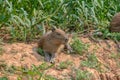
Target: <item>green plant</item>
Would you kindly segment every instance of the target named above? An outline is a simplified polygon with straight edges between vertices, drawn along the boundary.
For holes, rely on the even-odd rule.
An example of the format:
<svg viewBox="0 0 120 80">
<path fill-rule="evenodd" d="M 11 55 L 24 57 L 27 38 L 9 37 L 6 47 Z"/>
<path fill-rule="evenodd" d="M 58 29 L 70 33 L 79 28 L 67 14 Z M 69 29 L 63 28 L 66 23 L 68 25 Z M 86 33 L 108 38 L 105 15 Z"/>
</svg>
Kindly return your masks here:
<svg viewBox="0 0 120 80">
<path fill-rule="evenodd" d="M 102 38 L 104 39 L 108 38 L 106 39 L 110 39 L 120 41 L 120 33 L 114 32 L 113 33 L 109 32 L 110 31 L 106 28 L 104 28 L 100 30 L 103 34 Z"/>
<path fill-rule="evenodd" d="M 119 57 L 120 59 L 120 53 L 111 53 L 109 56 L 109 58 L 113 58 L 115 61 L 118 67 L 120 67 Z"/>
<path fill-rule="evenodd" d="M 57 80 L 57 79 L 49 75 L 45 76 L 44 80 Z"/>
<path fill-rule="evenodd" d="M 3 49 L 0 45 L 0 55 L 2 55 L 4 50 Z"/>
<path fill-rule="evenodd" d="M 72 66 L 72 62 L 70 61 L 63 61 L 62 63 L 61 61 L 58 67 L 60 69 L 67 69 L 71 64 Z"/>
<path fill-rule="evenodd" d="M 43 51 L 41 48 L 37 48 L 37 52 L 41 55 L 44 56 L 44 52 Z"/>
<path fill-rule="evenodd" d="M 6 66 L 6 69 L 5 70 L 7 74 L 14 74 L 16 70 L 16 67 L 13 65 L 9 66 Z"/>
<path fill-rule="evenodd" d="M 90 78 L 91 74 L 87 71 L 78 70 L 76 73 L 76 80 L 90 80 Z"/>
<path fill-rule="evenodd" d="M 8 80 L 8 78 L 6 77 L 0 77 L 0 80 Z"/>
<path fill-rule="evenodd" d="M 47 80 L 57 80 L 53 77 L 48 75 L 46 75 L 44 71 L 47 69 L 48 69 L 53 66 L 53 64 L 49 65 L 46 63 L 42 63 L 42 64 L 38 66 L 32 65 L 32 68 L 29 69 L 24 67 L 22 68 L 21 68 L 20 72 L 21 70 L 21 74 L 18 78 L 18 80 L 22 80 L 23 78 L 24 77 L 25 77 L 29 80 L 35 80 L 33 79 L 40 80 L 44 79 Z"/>
<path fill-rule="evenodd" d="M 102 0 L 62 0 L 34 0 L 36 1 L 30 0 L 0 0 L 0 29 L 3 28 L 7 29 L 6 30 L 6 33 L 10 34 L 12 40 L 27 41 L 31 40 L 35 38 L 39 38 L 44 32 L 45 34 L 46 29 L 48 29 L 52 26 L 55 26 L 60 27 L 63 29 L 67 29 L 77 31 L 91 30 L 91 28 L 96 30 L 97 29 L 106 29 L 107 25 L 108 26 L 112 16 L 120 10 L 119 7 L 120 7 L 119 0 L 110 1 L 106 0 L 102 1 Z"/>
<path fill-rule="evenodd" d="M 91 76 L 92 74 L 90 72 L 77 69 L 75 71 L 75 76 L 71 78 L 73 79 L 71 80 L 91 80 Z M 72 76 L 73 76 L 73 75 L 72 74 Z"/>
<path fill-rule="evenodd" d="M 32 65 L 31 68 L 29 68 L 25 66 L 21 67 L 13 66 L 14 65 L 10 66 L 6 65 L 5 63 L 1 63 L 0 66 L 1 72 L 6 75 L 18 75 L 17 80 L 23 80 L 24 78 L 28 80 L 45 80 L 43 79 L 48 80 L 57 80 L 57 79 L 51 76 L 46 74 L 45 71 L 46 70 L 52 67 L 54 65 L 52 64 L 48 65 L 47 63 L 42 63 L 42 64 L 38 66 Z M 5 80 L 3 78 L 0 78 L 2 80 L 2 79 Z"/>
<path fill-rule="evenodd" d="M 81 66 L 83 66 L 96 69 L 100 71 L 101 71 L 100 64 L 95 54 L 93 52 L 92 54 L 88 54 L 87 57 L 87 59 L 83 61 L 81 61 Z"/>
<path fill-rule="evenodd" d="M 112 53 L 108 56 L 111 58 L 118 59 L 120 58 L 120 54 L 118 53 Z"/>
<path fill-rule="evenodd" d="M 54 64 L 48 65 L 48 64 L 44 62 L 43 64 L 42 62 L 41 66 L 40 64 L 38 68 L 41 70 L 45 70 L 50 68 L 50 67 L 54 66 Z"/>
<path fill-rule="evenodd" d="M 82 55 L 87 51 L 88 47 L 88 45 L 83 43 L 81 40 L 76 37 L 73 39 L 73 41 L 72 45 L 71 45 L 75 53 L 77 53 L 81 55 Z"/>
<path fill-rule="evenodd" d="M 7 67 L 6 63 L 2 62 L 0 64 L 0 69 L 2 72 L 2 69 L 6 69 Z"/>
</svg>

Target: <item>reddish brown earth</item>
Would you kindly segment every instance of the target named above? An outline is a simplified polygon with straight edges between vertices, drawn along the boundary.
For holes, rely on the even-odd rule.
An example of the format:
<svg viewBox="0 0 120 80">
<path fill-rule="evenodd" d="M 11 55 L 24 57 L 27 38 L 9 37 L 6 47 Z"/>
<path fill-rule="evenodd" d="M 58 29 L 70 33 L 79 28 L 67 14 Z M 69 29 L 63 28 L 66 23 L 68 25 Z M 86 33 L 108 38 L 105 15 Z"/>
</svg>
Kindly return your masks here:
<svg viewBox="0 0 120 80">
<path fill-rule="evenodd" d="M 109 40 L 102 40 L 98 43 L 96 43 L 88 38 L 80 37 L 80 38 L 83 42 L 88 44 L 90 45 L 88 51 L 89 53 L 87 53 L 88 54 L 90 53 L 93 52 L 95 53 L 100 64 L 101 64 L 100 67 L 102 70 L 102 72 L 101 72 L 97 70 L 92 68 L 84 67 L 80 68 L 80 63 L 81 61 L 86 59 L 85 55 L 81 56 L 77 54 L 68 54 L 65 52 L 60 54 L 58 58 L 57 56 L 56 62 L 54 66 L 55 67 L 50 68 L 46 70 L 45 71 L 46 74 L 51 75 L 55 77 L 60 80 L 70 80 L 70 76 L 72 72 L 72 68 L 86 70 L 92 73 L 92 80 L 120 80 L 120 58 L 119 56 L 116 60 L 116 57 L 111 57 L 111 55 L 115 55 L 120 54 L 120 52 L 117 51 L 117 47 L 115 43 L 113 41 Z M 26 66 L 28 68 L 30 68 L 32 64 L 36 65 L 37 66 L 43 63 L 44 61 L 44 57 L 36 53 L 38 52 L 35 52 L 35 47 L 36 49 L 37 45 L 34 41 L 34 43 L 24 44 L 26 43 L 15 43 L 9 44 L 11 43 L 4 43 L 1 45 L 3 50 L 3 54 L 1 55 L 0 56 L 0 64 L 4 63 L 8 65 L 6 66 L 10 66 L 12 65 L 21 67 Z M 66 69 L 62 69 L 62 70 L 57 69 L 58 66 L 61 61 L 71 61 L 73 64 Z M 6 76 L 10 79 L 8 80 L 16 80 L 18 75 L 18 74 L 11 75 L 9 74 L 4 74 L 2 69 L 1 68 L 0 75 L 1 76 Z M 75 76 L 73 72 L 73 77 Z"/>
</svg>

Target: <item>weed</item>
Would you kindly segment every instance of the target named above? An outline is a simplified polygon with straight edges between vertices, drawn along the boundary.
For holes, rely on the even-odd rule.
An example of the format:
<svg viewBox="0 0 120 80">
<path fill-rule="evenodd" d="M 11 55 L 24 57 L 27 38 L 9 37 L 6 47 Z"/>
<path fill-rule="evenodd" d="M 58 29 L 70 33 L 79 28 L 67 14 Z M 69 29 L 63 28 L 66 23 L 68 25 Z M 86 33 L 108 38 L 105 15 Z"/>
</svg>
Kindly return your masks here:
<svg viewBox="0 0 120 80">
<path fill-rule="evenodd" d="M 120 62 L 118 62 L 117 65 L 120 69 Z"/>
<path fill-rule="evenodd" d="M 6 77 L 0 77 L 0 80 L 8 80 L 8 78 Z"/>
<path fill-rule="evenodd" d="M 90 76 L 91 74 L 87 71 L 78 70 L 76 73 L 76 80 L 90 80 Z"/>
<path fill-rule="evenodd" d="M 4 51 L 2 47 L 0 47 L 0 55 L 2 55 Z"/>
<path fill-rule="evenodd" d="M 42 49 L 41 48 L 37 48 L 37 52 L 42 56 L 44 56 L 44 53 Z"/>
<path fill-rule="evenodd" d="M 57 80 L 57 79 L 49 75 L 45 76 L 44 80 Z"/>
<path fill-rule="evenodd" d="M 91 76 L 92 74 L 90 72 L 77 69 L 74 70 L 75 74 L 74 77 L 72 74 L 72 80 L 91 80 Z"/>
<path fill-rule="evenodd" d="M 15 66 L 13 65 L 9 66 L 7 66 L 5 70 L 6 72 L 10 74 L 14 74 L 16 70 Z"/>
<path fill-rule="evenodd" d="M 60 69 L 67 69 L 71 64 L 72 66 L 72 62 L 70 61 L 63 61 L 62 63 L 61 61 L 58 67 Z"/>
<path fill-rule="evenodd" d="M 76 38 L 74 38 L 72 45 L 72 47 L 75 53 L 77 53 L 81 55 L 82 55 L 87 51 L 88 47 L 88 45 L 83 43 L 80 39 Z"/>
<path fill-rule="evenodd" d="M 6 69 L 7 66 L 6 63 L 2 62 L 1 64 L 0 62 L 0 70 L 5 69 Z"/>
<path fill-rule="evenodd" d="M 46 63 L 42 63 L 39 67 L 40 70 L 45 70 L 55 65 L 53 64 L 49 65 Z"/>
<path fill-rule="evenodd" d="M 111 53 L 109 57 L 115 59 L 119 59 L 120 58 L 120 54 L 119 53 L 115 54 L 116 53 Z"/>
<path fill-rule="evenodd" d="M 88 54 L 87 56 L 87 60 L 81 62 L 81 66 L 85 66 L 91 68 L 97 69 L 97 70 L 101 71 L 100 64 L 97 59 L 96 55 L 93 53 L 92 54 Z"/>
<path fill-rule="evenodd" d="M 101 29 L 101 31 L 103 34 L 102 38 L 105 39 L 109 39 L 116 40 L 120 41 L 120 33 L 115 32 L 111 33 L 110 33 L 108 29 L 104 28 L 105 29 Z"/>
<path fill-rule="evenodd" d="M 49 65 L 46 64 L 48 63 L 42 63 L 42 64 L 38 66 L 32 65 L 32 68 L 31 69 L 25 68 L 23 67 L 21 70 L 22 73 L 21 74 L 18 78 L 20 80 L 21 80 L 25 77 L 29 80 L 35 80 L 33 79 L 42 80 L 42 79 L 49 80 L 57 80 L 53 77 L 48 75 L 46 75 L 44 71 L 49 68 L 53 66 L 53 64 Z"/>
<path fill-rule="evenodd" d="M 22 79 L 31 80 L 57 80 L 57 79 L 49 75 L 46 75 L 46 73 L 44 71 L 47 69 L 52 67 L 53 65 L 54 64 L 48 65 L 46 64 L 48 63 L 42 63 L 42 64 L 38 66 L 32 65 L 31 68 L 25 67 L 18 67 L 11 65 L 13 66 L 9 66 L 5 64 L 0 64 L 0 69 L 3 70 L 4 74 L 8 74 L 9 75 L 14 74 L 18 75 L 17 80 L 24 80 Z M 1 77 L 0 79 L 2 79 Z"/>
<path fill-rule="evenodd" d="M 108 26 L 112 16 L 113 15 L 120 10 L 119 7 L 120 7 L 119 3 L 120 1 L 117 0 L 113 1 L 112 0 L 108 2 L 108 0 L 85 0 L 44 0 L 35 0 L 37 1 L 29 0 L 16 0 L 18 1 L 12 0 L 0 0 L 0 4 L 3 4 L 1 5 L 0 6 L 0 29 L 3 27 L 8 27 L 7 32 L 10 33 L 13 40 L 27 41 L 31 40 L 35 38 L 39 38 L 41 34 L 45 33 L 46 25 L 50 26 L 58 26 L 62 28 L 63 29 L 68 29 L 76 31 L 82 31 L 86 29 L 90 30 L 91 28 L 94 29 L 102 29 L 102 28 L 106 30 L 107 25 Z M 112 6 L 109 6 L 110 5 Z"/>
<path fill-rule="evenodd" d="M 111 53 L 109 57 L 114 59 L 115 60 L 118 67 L 120 67 L 120 62 L 119 61 L 120 57 L 120 53 L 116 53 L 115 55 L 115 53 Z"/>
</svg>

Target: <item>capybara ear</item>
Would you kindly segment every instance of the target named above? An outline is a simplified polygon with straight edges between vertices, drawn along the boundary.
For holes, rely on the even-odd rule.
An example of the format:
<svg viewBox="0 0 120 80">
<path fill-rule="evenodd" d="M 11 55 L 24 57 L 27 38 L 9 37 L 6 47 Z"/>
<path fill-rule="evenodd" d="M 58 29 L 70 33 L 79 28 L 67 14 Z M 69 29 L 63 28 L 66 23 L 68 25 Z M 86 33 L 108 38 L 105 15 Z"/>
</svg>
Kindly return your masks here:
<svg viewBox="0 0 120 80">
<path fill-rule="evenodd" d="M 52 30 L 53 33 L 56 29 L 55 27 L 52 27 L 51 31 Z"/>
</svg>

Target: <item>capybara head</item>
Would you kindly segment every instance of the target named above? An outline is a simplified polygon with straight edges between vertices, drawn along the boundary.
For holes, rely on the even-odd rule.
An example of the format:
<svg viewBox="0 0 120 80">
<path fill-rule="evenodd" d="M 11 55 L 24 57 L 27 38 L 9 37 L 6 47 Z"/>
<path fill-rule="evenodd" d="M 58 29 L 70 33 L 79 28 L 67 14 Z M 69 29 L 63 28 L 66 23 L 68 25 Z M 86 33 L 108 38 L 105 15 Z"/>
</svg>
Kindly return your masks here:
<svg viewBox="0 0 120 80">
<path fill-rule="evenodd" d="M 63 30 L 55 28 L 52 28 L 52 32 L 51 35 L 53 39 L 53 41 L 56 41 L 57 43 L 64 44 L 68 42 L 69 38 L 69 37 Z"/>
</svg>

